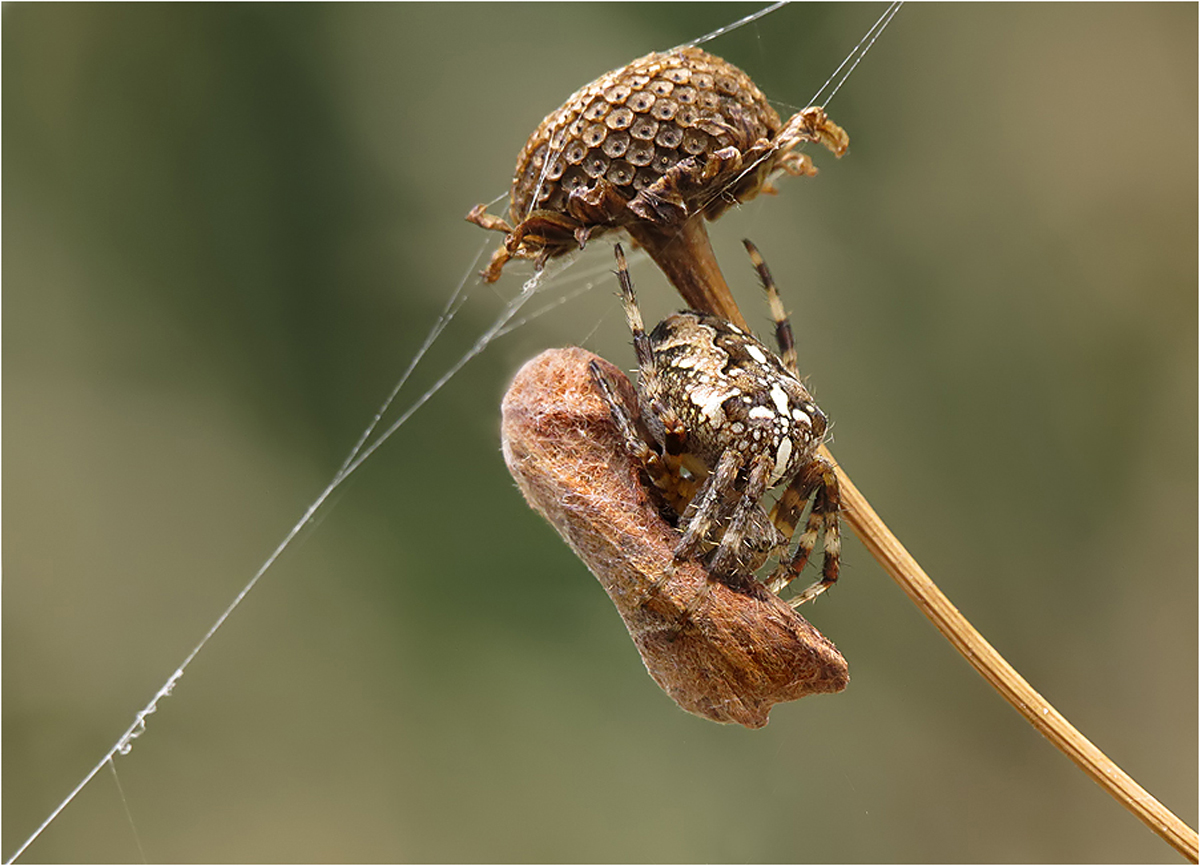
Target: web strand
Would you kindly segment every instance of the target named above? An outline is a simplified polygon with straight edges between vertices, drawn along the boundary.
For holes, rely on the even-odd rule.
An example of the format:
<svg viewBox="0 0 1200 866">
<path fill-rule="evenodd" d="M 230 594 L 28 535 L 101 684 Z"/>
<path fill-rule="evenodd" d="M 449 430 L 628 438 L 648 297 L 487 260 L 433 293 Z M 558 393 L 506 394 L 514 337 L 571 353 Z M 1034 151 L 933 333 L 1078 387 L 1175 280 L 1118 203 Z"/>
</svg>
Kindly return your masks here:
<svg viewBox="0 0 1200 866">
<path fill-rule="evenodd" d="M 817 105 L 819 97 L 834 80 L 839 79 L 826 100 L 825 105 L 833 97 L 871 48 L 903 4 L 904 0 L 894 0 L 848 54 L 834 72 L 809 101 L 809 105 Z M 710 198 L 706 204 L 720 196 L 724 190 L 734 187 L 742 180 L 753 172 L 766 160 L 772 157 L 775 151 L 768 150 L 745 166 L 733 180 Z M 849 68 L 838 78 L 842 70 L 846 68 L 849 63 Z"/>
<path fill-rule="evenodd" d="M 779 0 L 732 23 L 719 28 L 689 42 L 676 46 L 672 50 L 676 50 L 685 47 L 696 47 L 742 27 L 778 10 L 787 4 L 790 0 Z"/>
<path fill-rule="evenodd" d="M 139 852 L 140 858 L 143 863 L 148 863 L 140 837 L 133 819 L 132 813 L 129 807 L 128 801 L 120 781 L 116 768 L 115 763 L 110 756 L 107 762 L 112 772 L 117 789 L 136 844 Z"/>
<path fill-rule="evenodd" d="M 501 315 L 464 355 L 439 378 L 432 387 L 423 394 L 381 434 L 352 461 L 335 483 L 339 483 L 351 474 L 406 422 L 409 418 L 448 382 L 468 362 L 479 354 L 500 334 L 504 327 L 537 290 L 545 270 L 537 273 L 523 285 L 521 293 L 509 304 Z"/>
<path fill-rule="evenodd" d="M 451 295 L 435 324 L 395 385 L 340 467 L 335 477 L 343 476 L 370 436 L 374 431 L 417 366 L 439 336 L 465 302 L 469 293 L 462 292 L 475 272 L 480 258 L 489 245 L 489 241 L 485 241 L 466 272 Z"/>
<path fill-rule="evenodd" d="M 882 14 L 826 81 L 808 101 L 808 105 L 818 105 L 827 106 L 834 96 L 888 25 L 905 0 L 893 0 Z M 846 67 L 847 63 L 851 64 L 822 103 L 821 95 Z"/>
<path fill-rule="evenodd" d="M 59 815 L 117 754 L 129 754 L 135 741 L 146 729 L 146 718 L 157 711 L 159 701 L 170 695 L 190 664 L 278 559 L 336 489 L 469 361 L 483 351 L 537 291 L 546 273 L 540 271 L 523 285 L 521 293 L 508 304 L 497 319 L 465 354 L 428 390 L 423 394 L 391 425 L 368 445 L 364 445 L 416 364 L 414 360 L 354 447 L 349 456 L 327 486 L 322 490 L 263 563 L 146 706 L 136 714 L 134 722 L 67 796 L 4 863 L 11 864 L 56 820 Z M 444 310 L 418 354 L 422 356 L 462 304 L 455 298 L 467 281 L 465 277 Z M 569 262 L 559 266 L 554 274 L 569 266 Z"/>
</svg>

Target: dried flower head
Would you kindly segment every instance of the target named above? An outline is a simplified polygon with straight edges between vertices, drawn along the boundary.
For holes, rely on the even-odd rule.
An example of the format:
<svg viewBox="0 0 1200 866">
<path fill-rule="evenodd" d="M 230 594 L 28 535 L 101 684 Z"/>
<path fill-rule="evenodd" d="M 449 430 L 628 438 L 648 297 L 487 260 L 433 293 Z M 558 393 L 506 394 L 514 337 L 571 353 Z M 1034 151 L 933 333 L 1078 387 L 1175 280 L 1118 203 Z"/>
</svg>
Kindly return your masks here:
<svg viewBox="0 0 1200 866">
<path fill-rule="evenodd" d="M 504 245 L 496 251 L 484 276 L 490 282 L 498 278 L 505 263 L 513 258 L 534 259 L 540 269 L 547 259 L 584 246 L 589 239 L 612 229 L 625 229 L 657 258 L 643 231 L 667 233 L 694 217 L 714 219 L 732 205 L 773 190 L 769 179 L 779 171 L 808 176 L 816 172 L 809 158 L 793 149 L 803 141 L 819 142 L 841 157 L 849 144 L 845 132 L 829 120 L 821 107 L 808 107 L 784 123 L 744 71 L 696 47 L 686 47 L 663 53 L 651 53 L 603 76 L 576 92 L 562 107 L 545 118 L 520 152 L 511 188 L 508 221 L 487 213 L 484 204 L 473 209 L 467 219 L 483 227 L 507 233 Z"/>
</svg>

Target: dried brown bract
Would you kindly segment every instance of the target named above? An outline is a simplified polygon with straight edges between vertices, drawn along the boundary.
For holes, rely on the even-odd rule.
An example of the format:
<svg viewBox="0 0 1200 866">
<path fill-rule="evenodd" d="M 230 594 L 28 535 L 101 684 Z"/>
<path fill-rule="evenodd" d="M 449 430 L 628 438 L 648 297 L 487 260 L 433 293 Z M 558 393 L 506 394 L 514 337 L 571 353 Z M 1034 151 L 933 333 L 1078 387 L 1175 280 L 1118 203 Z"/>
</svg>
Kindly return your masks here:
<svg viewBox="0 0 1200 866">
<path fill-rule="evenodd" d="M 539 125 L 520 153 L 512 182 L 508 220 L 487 213 L 484 204 L 473 209 L 467 219 L 483 227 L 507 233 L 484 275 L 494 282 L 511 258 L 534 259 L 540 269 L 546 260 L 584 246 L 589 239 L 614 229 L 626 229 L 670 275 L 658 249 L 683 234 L 704 230 L 698 218 L 715 219 L 731 206 L 772 190 L 769 178 L 779 171 L 805 176 L 817 173 L 808 156 L 793 149 L 803 141 L 819 142 L 841 157 L 849 144 L 845 132 L 829 120 L 821 107 L 806 108 L 784 123 L 744 71 L 698 48 L 688 47 L 646 55 L 580 89 Z"/>
<path fill-rule="evenodd" d="M 683 709 L 712 720 L 755 728 L 765 725 L 772 705 L 811 694 L 839 692 L 848 684 L 848 666 L 836 647 L 786 603 L 755 581 L 739 587 L 711 581 L 700 563 L 683 563 L 657 594 L 647 592 L 671 561 L 680 534 L 662 517 L 663 505 L 643 480 L 590 373 L 588 363 L 595 360 L 631 412 L 638 406 L 632 386 L 617 368 L 583 349 L 548 350 L 526 364 L 518 373 L 502 404 L 502 440 L 506 463 L 526 498 L 558 531 L 594 573 L 618 609 L 652 677 Z M 684 618 L 690 602 L 712 584 L 704 604 Z"/>
</svg>

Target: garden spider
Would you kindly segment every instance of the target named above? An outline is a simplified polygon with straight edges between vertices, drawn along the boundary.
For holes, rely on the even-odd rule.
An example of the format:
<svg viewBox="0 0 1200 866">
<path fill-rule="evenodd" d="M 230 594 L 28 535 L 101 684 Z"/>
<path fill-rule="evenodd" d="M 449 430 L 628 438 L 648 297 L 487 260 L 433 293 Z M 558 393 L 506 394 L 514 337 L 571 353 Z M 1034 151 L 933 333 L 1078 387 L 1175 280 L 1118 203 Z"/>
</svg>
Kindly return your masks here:
<svg viewBox="0 0 1200 866">
<path fill-rule="evenodd" d="M 679 518 L 681 536 L 668 569 L 652 583 L 643 603 L 660 590 L 681 563 L 706 556 L 710 580 L 684 612 L 690 615 L 707 596 L 712 580 L 743 585 L 771 555 L 780 560 L 765 585 L 776 593 L 797 577 L 815 548 L 818 534 L 823 532 L 824 554 L 821 578 L 789 602 L 795 607 L 813 599 L 837 580 L 840 554 L 839 487 L 833 463 L 817 451 L 827 431 L 827 420 L 799 379 L 792 329 L 768 269 L 753 244 L 744 242 L 766 293 L 775 327 L 779 356 L 773 353 L 754 337 L 720 317 L 692 311 L 673 313 L 646 335 L 621 246 L 615 247 L 623 304 L 639 365 L 639 415 L 634 418 L 616 395 L 616 388 L 593 361 L 590 369 L 632 457 L 637 460 Z M 787 551 L 808 498 L 814 498 L 807 524 L 790 559 Z M 768 516 L 760 501 L 768 490 L 788 484 Z"/>
</svg>

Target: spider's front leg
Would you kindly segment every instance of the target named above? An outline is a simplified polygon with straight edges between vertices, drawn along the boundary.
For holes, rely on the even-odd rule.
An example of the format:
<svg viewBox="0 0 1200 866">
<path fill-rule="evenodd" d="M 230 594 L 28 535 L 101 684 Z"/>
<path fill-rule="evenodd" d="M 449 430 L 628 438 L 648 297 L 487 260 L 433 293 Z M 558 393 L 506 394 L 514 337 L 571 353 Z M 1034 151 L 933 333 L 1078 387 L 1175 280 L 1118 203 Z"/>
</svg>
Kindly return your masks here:
<svg viewBox="0 0 1200 866">
<path fill-rule="evenodd" d="M 660 453 L 656 448 L 657 444 L 647 433 L 637 419 L 630 415 L 625 405 L 617 395 L 616 388 L 596 362 L 591 361 L 589 367 L 592 377 L 609 409 L 612 418 L 624 442 L 627 453 L 643 467 L 653 484 L 661 491 L 676 514 L 682 514 L 695 493 L 695 484 L 681 475 L 678 456 L 672 453 L 671 443 L 685 435 L 681 423 L 668 415 L 663 423 L 667 433 L 667 447 Z"/>
<path fill-rule="evenodd" d="M 797 475 L 776 504 L 772 517 L 778 529 L 786 536 L 793 536 L 808 496 L 813 495 L 812 508 L 804 531 L 800 536 L 795 553 L 789 562 L 781 562 L 767 582 L 767 588 L 776 593 L 794 580 L 804 567 L 815 548 L 818 534 L 823 532 L 824 555 L 821 578 L 788 602 L 797 606 L 813 599 L 837 581 L 840 561 L 840 526 L 838 516 L 841 502 L 839 485 L 833 463 L 822 456 L 815 456 L 810 464 Z"/>
</svg>

